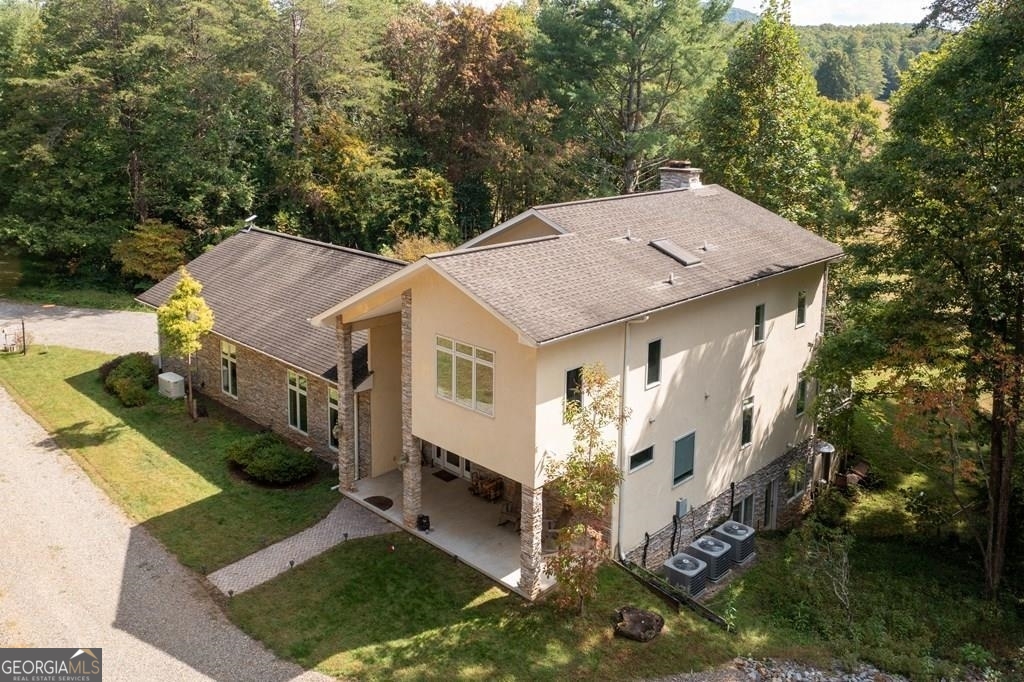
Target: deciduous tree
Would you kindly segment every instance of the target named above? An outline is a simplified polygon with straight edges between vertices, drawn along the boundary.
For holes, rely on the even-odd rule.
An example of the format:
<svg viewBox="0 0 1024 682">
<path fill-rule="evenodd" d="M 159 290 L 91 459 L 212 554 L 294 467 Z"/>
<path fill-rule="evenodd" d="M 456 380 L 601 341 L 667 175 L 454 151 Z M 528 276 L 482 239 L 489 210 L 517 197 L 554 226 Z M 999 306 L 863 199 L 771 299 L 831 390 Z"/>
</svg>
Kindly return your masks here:
<svg viewBox="0 0 1024 682">
<path fill-rule="evenodd" d="M 573 430 L 574 437 L 572 451 L 563 459 L 554 460 L 547 465 L 548 484 L 569 508 L 571 517 L 567 525 L 559 531 L 556 554 L 548 562 L 547 569 L 559 582 L 563 603 L 576 607 L 582 616 L 586 601 L 597 591 L 596 573 L 607 554 L 607 544 L 604 538 L 612 505 L 622 478 L 616 459 L 616 443 L 608 438 L 608 428 L 620 429 L 627 416 L 621 413 L 618 382 L 609 378 L 603 365 L 586 365 L 581 370 L 582 392 L 580 401 L 569 401 L 565 408 L 566 418 Z"/>
<path fill-rule="evenodd" d="M 983 544 L 985 582 L 989 593 L 997 593 L 1004 573 L 1024 386 L 1024 210 L 1021 203 L 1024 173 L 1024 108 L 1024 83 L 1018 76 L 1024 49 L 1019 37 L 1024 29 L 1024 8 L 1018 3 L 995 3 L 979 13 L 979 18 L 934 55 L 920 60 L 903 85 L 892 110 L 891 137 L 871 164 L 864 197 L 875 218 L 865 261 L 879 272 L 877 301 L 891 313 L 878 319 L 891 322 L 879 330 L 891 350 L 886 358 L 923 388 L 934 387 L 928 367 L 948 367 L 959 379 L 957 388 L 977 404 L 982 395 L 991 395 L 991 410 L 977 413 L 986 426 L 987 455 L 983 470 L 987 496 L 987 527 Z"/>
<path fill-rule="evenodd" d="M 202 285 L 189 274 L 183 265 L 179 270 L 180 278 L 166 303 L 157 309 L 158 328 L 162 345 L 162 351 L 176 357 L 185 358 L 187 365 L 187 389 L 188 411 L 193 420 L 197 418 L 196 403 L 193 392 L 192 367 L 194 354 L 202 348 L 203 338 L 213 329 L 214 315 L 201 295 Z"/>
</svg>

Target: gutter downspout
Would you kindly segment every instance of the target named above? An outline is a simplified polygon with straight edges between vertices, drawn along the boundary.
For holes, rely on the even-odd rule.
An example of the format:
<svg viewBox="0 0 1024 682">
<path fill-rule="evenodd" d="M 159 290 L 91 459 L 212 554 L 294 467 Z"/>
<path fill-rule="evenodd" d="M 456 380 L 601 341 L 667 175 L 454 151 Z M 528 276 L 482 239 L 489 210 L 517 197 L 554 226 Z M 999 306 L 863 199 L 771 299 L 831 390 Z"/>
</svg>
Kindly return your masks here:
<svg viewBox="0 0 1024 682">
<path fill-rule="evenodd" d="M 626 477 L 628 473 L 628 459 L 624 449 L 624 440 L 625 420 L 621 420 L 618 431 L 619 465 L 623 475 L 619 488 L 619 493 L 616 500 L 617 516 L 616 544 L 620 561 L 625 559 L 621 540 L 623 525 L 623 513 L 626 484 Z M 631 337 L 630 330 L 632 324 L 641 324 L 646 322 L 650 319 L 650 315 L 644 315 L 643 317 L 626 320 L 624 324 L 624 336 L 622 370 L 620 376 L 620 396 L 619 415 L 621 419 L 626 407 L 626 396 L 628 361 Z"/>
</svg>

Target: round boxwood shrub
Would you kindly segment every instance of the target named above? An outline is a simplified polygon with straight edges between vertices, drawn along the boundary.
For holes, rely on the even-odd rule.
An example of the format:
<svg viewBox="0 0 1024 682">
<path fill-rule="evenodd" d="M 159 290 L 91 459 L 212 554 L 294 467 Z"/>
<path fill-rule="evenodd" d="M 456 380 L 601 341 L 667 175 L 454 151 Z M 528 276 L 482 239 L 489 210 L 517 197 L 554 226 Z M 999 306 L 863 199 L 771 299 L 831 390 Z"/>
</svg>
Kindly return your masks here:
<svg viewBox="0 0 1024 682">
<path fill-rule="evenodd" d="M 274 485 L 286 485 L 304 480 L 315 474 L 317 467 L 317 459 L 309 453 L 299 450 L 272 433 L 264 433 L 237 441 L 228 447 L 226 453 L 228 461 L 239 467 L 247 475 L 258 482 Z"/>
<path fill-rule="evenodd" d="M 157 382 L 157 370 L 148 354 L 144 352 L 137 352 L 121 356 L 105 363 L 99 368 L 99 373 L 107 390 L 119 398 L 123 405 L 130 407 L 144 404 L 149 399 L 149 391 Z"/>
<path fill-rule="evenodd" d="M 149 391 L 143 387 L 140 383 L 130 378 L 112 376 L 107 385 L 124 406 L 129 407 L 141 406 L 147 402 L 150 396 Z"/>
</svg>

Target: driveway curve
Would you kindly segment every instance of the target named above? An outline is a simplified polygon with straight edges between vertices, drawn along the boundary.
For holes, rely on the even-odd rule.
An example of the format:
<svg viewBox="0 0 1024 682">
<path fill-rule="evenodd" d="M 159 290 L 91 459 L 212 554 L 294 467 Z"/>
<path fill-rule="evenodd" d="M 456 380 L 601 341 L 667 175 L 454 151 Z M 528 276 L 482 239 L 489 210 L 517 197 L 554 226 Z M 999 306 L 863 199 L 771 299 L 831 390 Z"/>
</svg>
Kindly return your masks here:
<svg viewBox="0 0 1024 682">
<path fill-rule="evenodd" d="M 19 327 L 23 319 L 30 343 L 65 346 L 110 353 L 118 355 L 134 351 L 146 351 L 155 354 L 158 349 L 156 315 L 150 312 L 116 311 L 16 303 L 0 300 L 0 328 Z"/>
</svg>

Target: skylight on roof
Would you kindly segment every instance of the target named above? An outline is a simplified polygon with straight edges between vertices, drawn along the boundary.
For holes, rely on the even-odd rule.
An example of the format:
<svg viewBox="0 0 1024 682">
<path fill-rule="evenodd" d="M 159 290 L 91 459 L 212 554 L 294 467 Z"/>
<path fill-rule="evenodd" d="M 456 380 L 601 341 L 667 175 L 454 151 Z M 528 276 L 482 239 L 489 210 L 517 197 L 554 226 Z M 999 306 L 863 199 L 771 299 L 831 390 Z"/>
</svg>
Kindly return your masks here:
<svg viewBox="0 0 1024 682">
<path fill-rule="evenodd" d="M 687 267 L 701 263 L 702 259 L 693 253 L 681 247 L 670 239 L 660 239 L 649 242 L 651 246 Z"/>
</svg>

